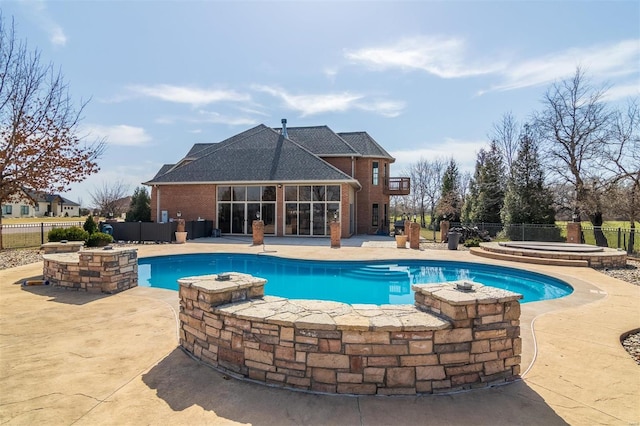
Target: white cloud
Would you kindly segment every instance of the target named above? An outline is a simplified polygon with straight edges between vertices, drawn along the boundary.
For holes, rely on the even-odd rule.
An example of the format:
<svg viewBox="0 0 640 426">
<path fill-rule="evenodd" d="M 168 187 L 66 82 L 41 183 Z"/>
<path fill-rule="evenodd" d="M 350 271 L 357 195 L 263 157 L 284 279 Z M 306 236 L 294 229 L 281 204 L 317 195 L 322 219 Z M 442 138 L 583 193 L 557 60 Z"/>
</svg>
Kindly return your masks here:
<svg viewBox="0 0 640 426">
<path fill-rule="evenodd" d="M 129 90 L 137 94 L 169 102 L 189 104 L 195 106 L 207 105 L 213 103 L 229 101 L 236 102 L 250 101 L 250 95 L 231 90 L 211 89 L 206 89 L 191 87 L 161 84 L 153 86 L 135 85 L 127 87 Z"/>
<path fill-rule="evenodd" d="M 548 84 L 561 79 L 569 78 L 575 74 L 576 67 L 580 66 L 592 79 L 603 80 L 640 72 L 640 40 L 625 40 L 613 44 L 592 46 L 581 48 L 573 48 L 543 56 L 523 61 L 505 68 L 501 73 L 504 77 L 504 81 L 487 90 L 482 91 L 478 94 L 496 90 L 503 91 Z"/>
<path fill-rule="evenodd" d="M 49 39 L 52 44 L 58 46 L 65 46 L 67 42 L 67 38 L 62 27 L 54 21 L 47 11 L 45 0 L 29 0 L 24 3 L 29 9 L 31 14 L 36 22 L 41 28 L 44 31 L 49 35 Z"/>
<path fill-rule="evenodd" d="M 450 138 L 446 138 L 441 142 L 431 142 L 425 143 L 410 150 L 401 150 L 389 152 L 397 160 L 393 165 L 394 174 L 407 171 L 411 165 L 421 158 L 432 160 L 439 158 L 443 159 L 447 161 L 453 156 L 458 165 L 460 172 L 470 171 L 474 171 L 477 154 L 482 148 L 487 148 L 489 142 L 485 141 L 467 141 Z"/>
<path fill-rule="evenodd" d="M 607 101 L 615 101 L 631 97 L 640 97 L 640 81 L 635 83 L 619 85 L 615 85 L 609 88 L 606 92 L 604 98 Z"/>
<path fill-rule="evenodd" d="M 267 93 L 282 100 L 287 108 L 300 112 L 303 117 L 322 113 L 333 112 L 345 112 L 351 110 L 361 110 L 376 113 L 388 117 L 395 117 L 399 115 L 405 107 L 405 103 L 401 101 L 383 100 L 368 100 L 365 95 L 349 92 L 322 94 L 311 94 L 293 95 L 279 87 L 256 85 L 253 89 Z"/>
<path fill-rule="evenodd" d="M 382 100 L 377 101 L 369 102 L 360 102 L 356 104 L 357 108 L 362 110 L 376 113 L 386 117 L 390 117 L 391 118 L 399 116 L 405 108 L 406 103 L 402 101 Z"/>
<path fill-rule="evenodd" d="M 369 66 L 374 69 L 383 70 L 393 68 L 399 68 L 405 70 L 421 70 L 442 78 L 457 78 L 492 73 L 504 67 L 502 63 L 494 60 L 481 63 L 473 63 L 466 55 L 466 46 L 463 40 L 455 38 L 431 37 L 422 36 L 411 38 L 405 38 L 391 45 L 365 48 L 345 52 L 345 56 L 351 61 Z"/>
<path fill-rule="evenodd" d="M 298 111 L 304 116 L 328 112 L 343 112 L 353 108 L 354 102 L 363 98 L 362 95 L 347 92 L 326 94 L 314 94 L 294 95 L 290 94 L 281 88 L 262 85 L 256 85 L 252 87 L 256 90 L 267 93 L 282 100 L 287 108 Z"/>
<path fill-rule="evenodd" d="M 147 142 L 151 141 L 151 137 L 146 132 L 143 128 L 124 125 L 115 125 L 109 126 L 94 124 L 82 125 L 81 131 L 87 134 L 91 138 L 104 138 L 109 145 L 134 146 L 139 146 L 147 144 Z"/>
</svg>

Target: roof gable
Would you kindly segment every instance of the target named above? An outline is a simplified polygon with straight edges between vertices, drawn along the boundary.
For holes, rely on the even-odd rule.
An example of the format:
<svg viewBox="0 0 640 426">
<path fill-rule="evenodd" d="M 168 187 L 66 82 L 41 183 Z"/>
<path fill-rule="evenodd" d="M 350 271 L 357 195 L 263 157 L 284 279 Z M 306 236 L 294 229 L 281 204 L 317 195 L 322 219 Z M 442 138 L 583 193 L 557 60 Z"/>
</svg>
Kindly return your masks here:
<svg viewBox="0 0 640 426">
<path fill-rule="evenodd" d="M 328 126 L 301 127 L 287 127 L 287 132 L 288 138 L 298 143 L 316 155 L 321 156 L 357 156 L 360 154 L 342 138 L 332 131 Z M 281 128 L 276 129 L 276 131 L 281 132 Z"/>
<path fill-rule="evenodd" d="M 207 148 L 206 153 L 200 151 L 201 156 L 193 161 L 154 178 L 150 183 L 218 182 L 273 181 L 354 181 L 351 177 L 321 159 L 300 145 L 263 125 L 261 125 Z"/>
<path fill-rule="evenodd" d="M 361 131 L 359 132 L 341 132 L 337 134 L 357 150 L 362 156 L 370 157 L 387 158 L 391 160 L 396 160 L 383 148 L 366 132 Z"/>
</svg>

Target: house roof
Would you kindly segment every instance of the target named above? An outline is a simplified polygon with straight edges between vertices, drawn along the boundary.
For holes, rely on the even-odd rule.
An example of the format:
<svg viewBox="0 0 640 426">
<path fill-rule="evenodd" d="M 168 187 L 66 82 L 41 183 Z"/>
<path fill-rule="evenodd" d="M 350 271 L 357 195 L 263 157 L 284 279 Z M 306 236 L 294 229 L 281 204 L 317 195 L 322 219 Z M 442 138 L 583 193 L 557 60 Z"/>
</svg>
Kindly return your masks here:
<svg viewBox="0 0 640 426">
<path fill-rule="evenodd" d="M 337 134 L 343 139 L 363 156 L 368 157 L 386 158 L 395 161 L 395 159 L 370 136 L 367 132 L 360 131 L 358 132 L 341 132 Z"/>
<path fill-rule="evenodd" d="M 191 162 L 179 162 L 177 166 L 161 174 L 159 172 L 148 184 L 209 182 L 284 181 L 347 181 L 356 184 L 354 179 L 321 159 L 303 146 L 283 136 L 274 130 L 264 125 L 259 125 L 255 127 L 216 144 L 201 144 L 195 149 L 189 151 Z"/>
<path fill-rule="evenodd" d="M 324 125 L 323 126 L 303 127 L 287 127 L 288 138 L 300 144 L 316 155 L 325 157 L 332 156 L 360 156 L 360 153 L 358 152 L 342 138 L 334 133 L 328 126 Z M 281 133 L 281 128 L 274 129 Z"/>
<path fill-rule="evenodd" d="M 80 204 L 63 197 L 57 194 L 44 193 L 42 192 L 25 189 L 23 192 L 35 202 L 45 202 L 50 203 L 56 200 L 56 199 L 60 199 L 64 205 L 73 206 L 80 206 Z"/>
</svg>

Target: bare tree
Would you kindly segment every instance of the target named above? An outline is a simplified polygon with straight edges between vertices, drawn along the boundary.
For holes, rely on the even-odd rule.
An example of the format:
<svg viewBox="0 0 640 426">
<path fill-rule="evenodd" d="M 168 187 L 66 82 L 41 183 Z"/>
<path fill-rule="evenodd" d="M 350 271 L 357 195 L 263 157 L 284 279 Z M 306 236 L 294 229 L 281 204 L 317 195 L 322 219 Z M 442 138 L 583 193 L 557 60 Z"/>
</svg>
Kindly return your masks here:
<svg viewBox="0 0 640 426">
<path fill-rule="evenodd" d="M 571 202 L 574 216 L 579 219 L 581 212 L 585 211 L 589 192 L 587 184 L 590 172 L 597 170 L 595 166 L 605 149 L 611 115 L 603 101 L 605 90 L 593 88 L 586 79 L 582 70 L 578 67 L 573 78 L 556 83 L 546 92 L 544 99 L 544 110 L 536 116 L 535 125 L 541 136 L 541 151 L 546 154 L 545 160 L 553 177 L 571 184 L 574 196 Z M 587 212 L 594 225 L 599 226 L 602 222 L 602 212 Z"/>
<path fill-rule="evenodd" d="M 97 161 L 106 146 L 101 140 L 87 145 L 78 134 L 78 125 L 85 102 L 76 110 L 68 93 L 68 86 L 60 71 L 56 71 L 52 64 L 42 65 L 39 50 L 29 51 L 26 42 L 16 39 L 13 22 L 9 29 L 5 26 L 3 17 L 0 13 L 0 203 L 15 199 L 24 188 L 40 192 L 65 192 L 72 183 L 79 182 L 99 170 Z M 0 248 L 2 248 L 2 239 L 0 231 Z"/>
<path fill-rule="evenodd" d="M 119 180 L 109 183 L 103 182 L 100 187 L 95 187 L 94 190 L 90 193 L 94 207 L 99 210 L 104 217 L 116 217 L 127 211 L 129 207 L 129 201 L 124 199 L 127 197 L 129 189 L 129 185 Z"/>
<path fill-rule="evenodd" d="M 608 168 L 614 175 L 611 181 L 610 193 L 618 195 L 611 200 L 612 206 L 625 215 L 630 222 L 630 226 L 632 231 L 630 235 L 629 251 L 630 253 L 634 244 L 635 230 L 635 222 L 640 219 L 640 109 L 637 98 L 628 100 L 626 111 L 617 110 L 614 114 L 611 127 L 610 140 L 605 158 L 609 161 L 603 162 L 603 167 Z"/>
<path fill-rule="evenodd" d="M 489 135 L 489 139 L 494 142 L 504 160 L 506 169 L 508 174 L 511 175 L 512 166 L 517 156 L 519 147 L 519 140 L 521 131 L 521 127 L 511 111 L 506 113 L 502 116 L 501 120 L 493 124 L 492 132 Z"/>
</svg>

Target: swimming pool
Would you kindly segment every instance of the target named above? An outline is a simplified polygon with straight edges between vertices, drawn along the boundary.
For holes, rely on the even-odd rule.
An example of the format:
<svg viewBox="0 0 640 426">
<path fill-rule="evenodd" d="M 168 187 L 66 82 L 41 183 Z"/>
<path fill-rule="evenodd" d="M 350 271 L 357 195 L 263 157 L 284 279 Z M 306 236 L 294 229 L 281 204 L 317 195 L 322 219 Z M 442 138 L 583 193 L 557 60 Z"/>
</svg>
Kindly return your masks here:
<svg viewBox="0 0 640 426">
<path fill-rule="evenodd" d="M 328 300 L 352 304 L 414 304 L 414 296 L 410 285 L 422 283 L 436 283 L 464 279 L 512 291 L 523 295 L 522 303 L 558 298 L 568 295 L 573 291 L 572 287 L 560 280 L 540 274 L 511 268 L 464 262 L 421 260 L 328 261 L 290 259 L 264 255 L 216 253 L 212 254 L 193 254 L 142 258 L 138 260 L 138 285 L 178 290 L 178 278 L 227 272 L 242 272 L 266 279 L 265 294 L 293 299 L 305 299 Z"/>
</svg>

